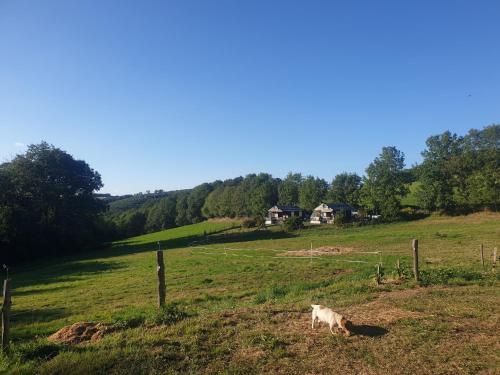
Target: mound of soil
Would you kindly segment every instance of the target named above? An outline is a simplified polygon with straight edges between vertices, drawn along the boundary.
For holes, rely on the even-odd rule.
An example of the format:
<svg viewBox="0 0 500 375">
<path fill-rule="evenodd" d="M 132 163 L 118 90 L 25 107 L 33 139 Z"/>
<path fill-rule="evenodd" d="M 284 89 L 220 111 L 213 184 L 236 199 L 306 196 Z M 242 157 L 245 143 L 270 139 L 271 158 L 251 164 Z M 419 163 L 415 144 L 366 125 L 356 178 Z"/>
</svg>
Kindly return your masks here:
<svg viewBox="0 0 500 375">
<path fill-rule="evenodd" d="M 70 326 L 64 327 L 48 337 L 49 340 L 55 342 L 73 345 L 88 341 L 93 342 L 100 340 L 104 335 L 115 330 L 111 327 L 101 323 L 81 322 L 78 323 L 75 323 Z"/>
<path fill-rule="evenodd" d="M 311 256 L 336 255 L 344 254 L 352 252 L 355 250 L 354 248 L 338 246 L 324 246 L 320 247 L 311 249 L 292 250 L 276 254 L 279 256 L 298 256 L 309 257 Z"/>
</svg>

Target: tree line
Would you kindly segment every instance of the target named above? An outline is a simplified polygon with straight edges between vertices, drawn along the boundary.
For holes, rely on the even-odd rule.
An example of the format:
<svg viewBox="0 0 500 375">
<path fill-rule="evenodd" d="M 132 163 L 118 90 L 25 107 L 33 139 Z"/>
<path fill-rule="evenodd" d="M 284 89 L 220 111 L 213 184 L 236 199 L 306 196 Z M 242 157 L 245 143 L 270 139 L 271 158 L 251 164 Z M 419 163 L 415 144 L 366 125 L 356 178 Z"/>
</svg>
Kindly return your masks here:
<svg viewBox="0 0 500 375">
<path fill-rule="evenodd" d="M 275 204 L 298 206 L 309 212 L 322 202 L 347 203 L 365 213 L 380 214 L 385 221 L 398 220 L 403 216 L 402 199 L 408 194 L 411 183 L 416 183 L 417 209 L 447 213 L 463 213 L 486 208 L 498 210 L 500 197 L 499 154 L 500 125 L 492 125 L 480 130 L 472 129 L 464 137 L 448 132 L 427 138 L 426 149 L 422 152 L 423 163 L 406 169 L 404 153 L 394 147 L 384 147 L 381 152 L 366 169 L 364 176 L 346 172 L 338 174 L 329 182 L 324 179 L 290 172 L 284 179 L 274 178 L 268 173 L 255 174 L 200 185 L 191 190 L 168 195 L 141 208 L 114 216 L 113 220 L 122 236 L 127 236 L 199 222 L 208 218 L 227 217 L 252 217 L 265 215 L 268 209 Z"/>
<path fill-rule="evenodd" d="M 309 212 L 322 202 L 347 203 L 366 213 L 380 214 L 385 221 L 397 220 L 403 216 L 402 199 L 409 193 L 409 186 L 416 186 L 417 209 L 428 212 L 463 213 L 486 208 L 496 210 L 500 209 L 500 125 L 490 125 L 480 130 L 471 129 L 464 137 L 448 132 L 428 137 L 422 163 L 406 168 L 404 153 L 393 146 L 383 148 L 378 156 L 367 166 L 364 176 L 346 172 L 337 175 L 330 182 L 318 177 L 289 173 L 283 180 L 263 173 L 203 184 L 189 190 L 169 192 L 158 191 L 148 194 L 139 194 L 107 203 L 94 194 L 103 186 L 101 176 L 83 161 L 74 159 L 70 154 L 44 142 L 29 146 L 27 152 L 0 166 L 0 262 L 10 262 L 71 252 L 93 247 L 102 242 L 199 222 L 208 218 L 225 217 L 253 217 L 265 215 L 268 209 L 275 204 L 298 206 Z"/>
</svg>

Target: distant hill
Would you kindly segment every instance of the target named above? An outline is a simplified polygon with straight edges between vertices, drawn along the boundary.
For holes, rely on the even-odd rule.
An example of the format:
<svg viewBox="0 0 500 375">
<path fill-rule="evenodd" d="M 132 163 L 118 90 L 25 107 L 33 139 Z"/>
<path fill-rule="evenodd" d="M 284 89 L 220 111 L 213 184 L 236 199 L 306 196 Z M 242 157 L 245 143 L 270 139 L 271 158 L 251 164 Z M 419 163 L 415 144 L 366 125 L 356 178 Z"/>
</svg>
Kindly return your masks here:
<svg viewBox="0 0 500 375">
<path fill-rule="evenodd" d="M 123 212 L 131 209 L 135 209 L 139 208 L 144 204 L 149 201 L 153 201 L 157 200 L 162 197 L 166 196 L 169 192 L 162 192 L 160 193 L 149 193 L 151 194 L 143 193 L 139 193 L 131 195 L 122 196 L 109 202 L 109 212 L 112 213 Z"/>
<path fill-rule="evenodd" d="M 108 193 L 95 193 L 94 196 L 100 200 L 101 200 L 109 204 L 109 213 L 115 214 L 116 213 L 122 213 L 128 210 L 132 210 L 140 208 L 145 205 L 153 203 L 159 200 L 160 198 L 184 193 L 188 193 L 191 189 L 183 189 L 185 190 L 168 191 L 158 190 L 152 193 L 142 193 L 142 192 L 134 194 L 118 195 L 112 195 Z"/>
</svg>

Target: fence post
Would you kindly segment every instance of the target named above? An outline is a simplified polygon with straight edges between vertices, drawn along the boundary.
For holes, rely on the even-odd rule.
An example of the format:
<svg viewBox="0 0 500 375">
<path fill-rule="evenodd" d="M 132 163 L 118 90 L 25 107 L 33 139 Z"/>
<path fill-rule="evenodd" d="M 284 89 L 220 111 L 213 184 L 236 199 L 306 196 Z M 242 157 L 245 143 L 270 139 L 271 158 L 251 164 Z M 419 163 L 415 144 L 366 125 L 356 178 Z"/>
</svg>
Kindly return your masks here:
<svg viewBox="0 0 500 375">
<path fill-rule="evenodd" d="M 380 285 L 381 281 L 381 273 L 380 268 L 380 264 L 381 263 L 377 264 L 377 268 L 376 281 L 377 285 Z"/>
<path fill-rule="evenodd" d="M 9 345 L 9 338 L 10 322 L 9 318 L 11 303 L 10 279 L 5 279 L 3 287 L 3 304 L 1 312 L 2 318 L 2 350 L 5 351 Z"/>
<path fill-rule="evenodd" d="M 159 250 L 157 252 L 157 265 L 158 287 L 158 306 L 161 307 L 165 304 L 165 298 L 166 294 L 165 285 L 165 273 L 163 255 L 163 251 Z"/>
<path fill-rule="evenodd" d="M 398 257 L 396 264 L 397 271 L 398 275 L 398 278 L 401 278 L 401 271 L 400 260 Z"/>
<path fill-rule="evenodd" d="M 418 250 L 418 239 L 413 239 L 412 243 L 413 255 L 413 268 L 415 280 L 416 281 L 418 282 L 420 280 L 419 269 Z"/>
<path fill-rule="evenodd" d="M 493 251 L 492 267 L 492 271 L 495 272 L 496 270 L 497 253 L 497 247 L 495 247 Z"/>
<path fill-rule="evenodd" d="M 482 266 L 483 271 L 483 273 L 485 269 L 484 258 L 484 247 L 482 243 L 480 246 L 480 254 Z"/>
<path fill-rule="evenodd" d="M 312 264 L 312 256 L 313 246 L 311 241 L 310 246 L 310 264 Z"/>
</svg>

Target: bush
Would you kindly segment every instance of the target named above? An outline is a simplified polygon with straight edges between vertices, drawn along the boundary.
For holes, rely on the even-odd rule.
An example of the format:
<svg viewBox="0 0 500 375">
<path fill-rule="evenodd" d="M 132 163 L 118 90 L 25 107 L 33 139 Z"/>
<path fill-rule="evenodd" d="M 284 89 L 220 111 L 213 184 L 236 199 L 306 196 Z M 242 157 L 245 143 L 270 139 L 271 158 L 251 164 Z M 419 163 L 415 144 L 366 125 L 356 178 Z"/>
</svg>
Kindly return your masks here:
<svg viewBox="0 0 500 375">
<path fill-rule="evenodd" d="M 248 218 L 244 220 L 243 221 L 241 225 L 244 228 L 251 228 L 256 227 L 257 223 L 255 218 Z"/>
<path fill-rule="evenodd" d="M 403 220 L 415 220 L 424 218 L 426 215 L 421 211 L 414 207 L 407 206 L 407 207 L 402 208 L 400 211 L 400 215 Z"/>
<path fill-rule="evenodd" d="M 304 227 L 304 225 L 302 217 L 298 216 L 293 216 L 286 219 L 283 224 L 285 231 L 292 231 L 300 229 Z"/>
<path fill-rule="evenodd" d="M 265 219 L 264 217 L 259 215 L 254 218 L 256 227 L 259 228 L 265 228 Z"/>
<path fill-rule="evenodd" d="M 157 325 L 170 325 L 182 320 L 186 319 L 189 315 L 184 311 L 180 310 L 176 304 L 170 303 L 155 311 L 148 320 L 151 323 Z"/>
<path fill-rule="evenodd" d="M 351 221 L 351 219 L 352 215 L 350 210 L 346 209 L 342 209 L 342 210 L 338 212 L 335 216 L 335 218 L 334 223 L 337 225 L 342 225 L 347 223 Z"/>
</svg>

